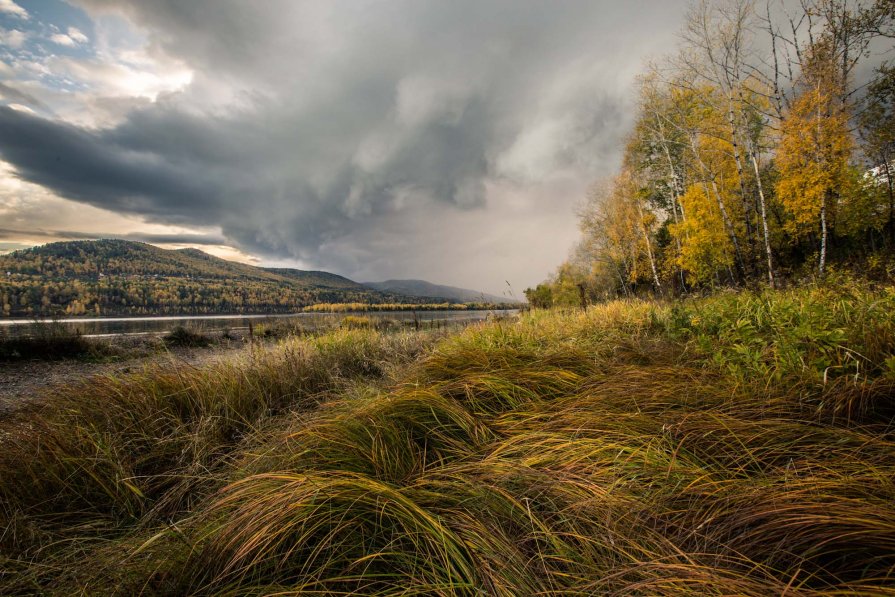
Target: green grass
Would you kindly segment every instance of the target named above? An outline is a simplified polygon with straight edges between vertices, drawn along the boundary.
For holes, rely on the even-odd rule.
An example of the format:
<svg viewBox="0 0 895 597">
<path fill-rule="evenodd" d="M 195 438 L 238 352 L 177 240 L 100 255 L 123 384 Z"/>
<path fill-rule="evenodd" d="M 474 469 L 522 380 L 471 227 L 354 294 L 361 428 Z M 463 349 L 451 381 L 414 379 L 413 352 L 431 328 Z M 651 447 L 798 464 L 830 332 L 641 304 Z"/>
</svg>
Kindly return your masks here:
<svg viewBox="0 0 895 597">
<path fill-rule="evenodd" d="M 121 379 L 99 378 L 65 390 L 44 406 L 20 411 L 0 424 L 0 594 L 381 595 L 895 595 L 895 318 L 895 290 L 847 283 L 776 292 L 734 293 L 676 303 L 618 301 L 575 312 L 533 312 L 517 320 L 475 325 L 456 333 L 383 333 L 352 323 L 320 337 L 296 338 L 247 354 L 244 362 L 200 368 L 152 369 Z"/>
</svg>

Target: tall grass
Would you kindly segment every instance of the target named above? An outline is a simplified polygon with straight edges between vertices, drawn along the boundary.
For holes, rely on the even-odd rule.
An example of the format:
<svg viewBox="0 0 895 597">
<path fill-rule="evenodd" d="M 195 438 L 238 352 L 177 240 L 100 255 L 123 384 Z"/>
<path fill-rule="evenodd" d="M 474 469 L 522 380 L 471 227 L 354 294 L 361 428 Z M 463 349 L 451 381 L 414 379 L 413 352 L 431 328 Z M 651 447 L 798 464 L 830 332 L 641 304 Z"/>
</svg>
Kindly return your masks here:
<svg viewBox="0 0 895 597">
<path fill-rule="evenodd" d="M 113 352 L 110 346 L 99 341 L 86 339 L 80 333 L 68 331 L 62 324 L 54 322 L 33 322 L 27 335 L 6 336 L 0 328 L 0 362 L 31 360 L 89 359 L 107 356 Z"/>
<path fill-rule="evenodd" d="M 0 592 L 232 595 L 631 595 L 895 595 L 895 443 L 892 420 L 895 291 L 852 287 L 720 296 L 680 303 L 614 302 L 577 312 L 534 312 L 518 320 L 479 324 L 431 344 L 432 336 L 345 330 L 260 351 L 244 363 L 200 369 L 151 369 L 127 380 L 101 379 L 67 390 L 44 408 L 20 412 L 0 425 L 0 558 Z"/>
</svg>

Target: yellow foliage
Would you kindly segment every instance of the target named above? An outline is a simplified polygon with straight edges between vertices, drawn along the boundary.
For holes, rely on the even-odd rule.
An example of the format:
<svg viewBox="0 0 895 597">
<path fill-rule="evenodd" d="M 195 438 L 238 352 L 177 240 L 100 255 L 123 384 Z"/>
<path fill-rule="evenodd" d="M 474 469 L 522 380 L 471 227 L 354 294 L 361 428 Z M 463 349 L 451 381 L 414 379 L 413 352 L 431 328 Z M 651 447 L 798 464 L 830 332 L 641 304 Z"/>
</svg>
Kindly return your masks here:
<svg viewBox="0 0 895 597">
<path fill-rule="evenodd" d="M 817 85 L 804 91 L 794 103 L 788 118 L 783 122 L 781 139 L 777 157 L 779 176 L 776 186 L 777 196 L 791 217 L 785 224 L 786 231 L 798 238 L 817 230 L 822 206 L 826 206 L 830 219 L 835 217 L 837 204 L 836 199 L 842 196 L 847 189 L 849 174 L 849 160 L 853 147 L 853 141 L 848 129 L 848 118 L 845 110 L 834 104 L 831 90 Z"/>
<path fill-rule="evenodd" d="M 703 186 L 699 184 L 692 184 L 680 199 L 688 218 L 682 223 L 669 225 L 670 232 L 680 239 L 681 247 L 678 264 L 692 275 L 696 282 L 708 282 L 717 270 L 732 266 L 734 262 L 734 254 L 732 244 L 725 230 L 717 202 L 707 196 Z"/>
</svg>

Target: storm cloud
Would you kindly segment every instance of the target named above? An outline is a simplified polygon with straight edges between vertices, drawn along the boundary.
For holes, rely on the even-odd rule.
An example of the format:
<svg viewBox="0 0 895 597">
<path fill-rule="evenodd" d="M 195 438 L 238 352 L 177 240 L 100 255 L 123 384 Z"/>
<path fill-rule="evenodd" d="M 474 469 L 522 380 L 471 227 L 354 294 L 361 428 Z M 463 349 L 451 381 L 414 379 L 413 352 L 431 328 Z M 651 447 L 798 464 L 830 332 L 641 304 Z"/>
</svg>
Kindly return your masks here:
<svg viewBox="0 0 895 597">
<path fill-rule="evenodd" d="M 220 245 L 227 241 L 222 237 L 194 234 L 160 234 L 138 233 L 126 233 L 115 236 L 118 238 L 153 244 L 198 245 Z M 96 240 L 108 237 L 105 235 L 82 231 L 56 230 L 24 230 L 0 228 L 0 241 L 19 238 L 23 236 L 53 240 Z"/>
<path fill-rule="evenodd" d="M 644 57 L 661 52 L 670 43 L 684 6 L 675 2 L 280 2 L 82 0 L 80 4 L 94 19 L 111 14 L 125 19 L 144 35 L 151 56 L 188 66 L 193 76 L 185 87 L 133 105 L 115 120 L 88 127 L 45 113 L 0 107 L 0 155 L 20 177 L 72 200 L 166 225 L 219 227 L 228 242 L 248 253 L 367 279 L 414 276 L 495 291 L 510 277 L 521 286 L 537 282 L 575 240 L 574 209 L 588 183 L 617 166 L 621 138 L 631 121 L 630 87 Z"/>
</svg>

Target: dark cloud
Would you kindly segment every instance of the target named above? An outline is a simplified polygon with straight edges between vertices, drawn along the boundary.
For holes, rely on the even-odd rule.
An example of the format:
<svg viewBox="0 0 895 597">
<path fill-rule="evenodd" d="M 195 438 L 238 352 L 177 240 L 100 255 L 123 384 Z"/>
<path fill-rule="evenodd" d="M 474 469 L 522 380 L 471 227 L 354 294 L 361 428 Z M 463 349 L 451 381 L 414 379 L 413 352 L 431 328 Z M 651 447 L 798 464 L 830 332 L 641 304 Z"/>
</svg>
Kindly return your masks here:
<svg viewBox="0 0 895 597">
<path fill-rule="evenodd" d="M 6 100 L 9 103 L 18 103 L 33 109 L 38 110 L 49 111 L 49 108 L 42 102 L 32 95 L 22 91 L 10 85 L 0 82 L 0 99 Z"/>
<path fill-rule="evenodd" d="M 13 240 L 25 238 L 32 239 L 44 239 L 48 242 L 62 240 L 92 240 L 113 238 L 137 241 L 152 244 L 172 244 L 218 246 L 227 243 L 226 239 L 221 236 L 183 233 L 185 234 L 160 234 L 136 233 L 116 234 L 111 232 L 107 233 L 98 233 L 68 230 L 18 229 L 0 228 L 0 240 Z"/>
<path fill-rule="evenodd" d="M 0 107 L 0 152 L 5 160 L 13 164 L 23 178 L 50 188 L 63 196 L 116 211 L 163 217 L 175 221 L 201 221 L 216 218 L 217 205 L 213 199 L 216 190 L 204 176 L 196 176 L 182 163 L 178 163 L 166 154 L 146 152 L 115 141 L 109 131 L 96 133 L 65 124 L 48 120 L 6 107 Z"/>
<path fill-rule="evenodd" d="M 628 123 L 628 88 L 645 52 L 657 52 L 674 33 L 683 2 L 348 2 L 304 3 L 288 2 L 80 0 L 89 13 L 118 12 L 146 31 L 155 55 L 181 60 L 195 72 L 190 87 L 134 109 L 111 127 L 88 129 L 0 107 L 0 155 L 24 178 L 77 201 L 161 223 L 220 227 L 231 244 L 260 255 L 297 258 L 306 264 L 364 278 L 421 277 L 488 288 L 501 286 L 513 259 L 534 271 L 520 285 L 535 282 L 573 241 L 572 205 L 580 196 L 549 196 L 556 189 L 576 191 L 617 163 L 619 138 Z M 507 228 L 537 229 L 537 220 L 552 221 L 557 210 L 565 214 L 565 239 L 555 229 L 540 250 L 535 238 L 501 247 L 496 239 L 514 239 Z"/>
<path fill-rule="evenodd" d="M 226 244 L 226 239 L 221 236 L 214 236 L 195 234 L 156 234 L 130 233 L 123 235 L 107 235 L 103 238 L 119 238 L 153 244 L 179 244 L 216 246 Z"/>
</svg>

